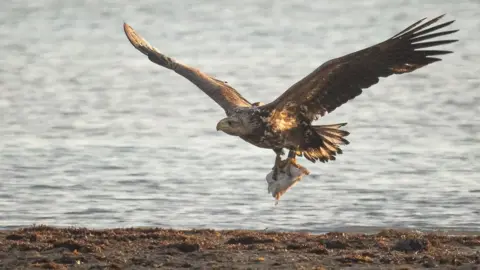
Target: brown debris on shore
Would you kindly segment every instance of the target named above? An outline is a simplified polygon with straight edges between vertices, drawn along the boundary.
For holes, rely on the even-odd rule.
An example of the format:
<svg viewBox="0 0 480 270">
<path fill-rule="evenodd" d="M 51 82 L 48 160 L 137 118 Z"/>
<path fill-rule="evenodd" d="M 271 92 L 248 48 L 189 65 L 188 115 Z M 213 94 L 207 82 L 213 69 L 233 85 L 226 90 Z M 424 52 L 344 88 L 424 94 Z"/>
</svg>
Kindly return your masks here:
<svg viewBox="0 0 480 270">
<path fill-rule="evenodd" d="M 442 269 L 480 269 L 480 235 L 450 236 L 440 233 L 425 233 L 390 230 L 385 230 L 375 234 L 345 233 L 312 234 L 233 230 L 229 231 L 201 230 L 176 230 L 156 228 L 140 228 L 93 230 L 82 228 L 58 228 L 43 226 L 35 226 L 17 230 L 0 231 L 0 269 L 182 269 L 346 269 L 421 269 L 425 268 Z"/>
</svg>

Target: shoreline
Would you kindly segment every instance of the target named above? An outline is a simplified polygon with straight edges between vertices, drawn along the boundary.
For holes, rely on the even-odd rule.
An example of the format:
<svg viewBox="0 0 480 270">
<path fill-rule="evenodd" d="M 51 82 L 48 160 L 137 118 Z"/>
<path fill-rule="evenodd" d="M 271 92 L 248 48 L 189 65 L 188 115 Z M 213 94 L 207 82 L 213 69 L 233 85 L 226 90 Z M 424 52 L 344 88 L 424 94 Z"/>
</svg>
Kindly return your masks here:
<svg viewBox="0 0 480 270">
<path fill-rule="evenodd" d="M 313 231 L 305 229 L 291 230 L 293 229 L 280 229 L 273 227 L 266 227 L 261 229 L 251 228 L 244 229 L 232 227 L 192 227 L 188 226 L 182 227 L 175 227 L 147 225 L 143 225 L 139 226 L 135 225 L 112 227 L 93 226 L 89 227 L 81 226 L 65 225 L 37 224 L 33 223 L 28 225 L 0 226 L 0 232 L 15 231 L 27 228 L 42 227 L 46 227 L 58 229 L 67 229 L 71 228 L 84 229 L 95 231 L 122 229 L 157 229 L 183 231 L 200 230 L 231 231 L 273 232 L 284 233 L 306 233 L 314 235 L 319 235 L 334 232 L 353 234 L 375 234 L 383 231 L 392 230 L 400 232 L 417 232 L 427 234 L 427 233 L 444 234 L 451 236 L 459 236 L 480 235 L 480 228 L 466 227 L 421 227 L 423 228 L 413 227 L 385 226 L 365 226 L 355 225 L 338 227 L 334 227 L 322 230 L 318 230 Z"/>
<path fill-rule="evenodd" d="M 302 269 L 421 269 L 425 268 L 444 269 L 480 269 L 480 233 L 467 231 L 463 234 L 434 231 L 421 232 L 408 229 L 384 229 L 373 233 L 350 232 L 331 232 L 323 234 L 313 234 L 305 232 L 288 232 L 241 230 L 188 229 L 182 230 L 144 227 L 128 228 L 95 229 L 66 227 L 56 227 L 39 225 L 14 229 L 0 230 L 0 269 L 150 269 L 154 268 L 169 269 Z"/>
</svg>

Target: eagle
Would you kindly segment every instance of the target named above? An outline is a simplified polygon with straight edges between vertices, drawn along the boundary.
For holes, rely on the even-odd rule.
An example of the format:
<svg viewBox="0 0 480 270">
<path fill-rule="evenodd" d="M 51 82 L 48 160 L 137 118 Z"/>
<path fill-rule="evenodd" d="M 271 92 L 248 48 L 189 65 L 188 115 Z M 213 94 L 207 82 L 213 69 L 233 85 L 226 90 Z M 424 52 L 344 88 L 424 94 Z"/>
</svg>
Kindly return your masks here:
<svg viewBox="0 0 480 270">
<path fill-rule="evenodd" d="M 134 47 L 147 56 L 151 62 L 174 71 L 194 84 L 225 110 L 226 117 L 217 122 L 216 129 L 229 135 L 236 136 L 257 147 L 275 151 L 275 162 L 272 179 L 277 179 L 278 172 L 284 172 L 285 164 L 298 166 L 296 157 L 303 157 L 312 162 L 327 162 L 336 159 L 336 154 L 342 154 L 341 145 L 346 145 L 350 143 L 345 137 L 350 133 L 341 129 L 346 123 L 319 125 L 311 124 L 316 120 L 358 96 L 366 89 L 378 83 L 381 77 L 385 78 L 395 74 L 408 73 L 441 60 L 438 56 L 452 53 L 452 51 L 432 49 L 433 47 L 459 41 L 455 39 L 432 40 L 433 38 L 442 37 L 459 31 L 442 29 L 452 24 L 454 20 L 435 25 L 445 14 L 429 20 L 422 19 L 412 24 L 392 37 L 372 46 L 327 61 L 290 87 L 270 103 L 250 102 L 232 87 L 225 82 L 167 56 L 151 45 L 129 25 L 125 21 L 123 27 L 127 38 Z M 283 160 L 284 149 L 288 151 L 287 159 Z M 285 171 L 290 175 L 290 170 Z"/>
</svg>

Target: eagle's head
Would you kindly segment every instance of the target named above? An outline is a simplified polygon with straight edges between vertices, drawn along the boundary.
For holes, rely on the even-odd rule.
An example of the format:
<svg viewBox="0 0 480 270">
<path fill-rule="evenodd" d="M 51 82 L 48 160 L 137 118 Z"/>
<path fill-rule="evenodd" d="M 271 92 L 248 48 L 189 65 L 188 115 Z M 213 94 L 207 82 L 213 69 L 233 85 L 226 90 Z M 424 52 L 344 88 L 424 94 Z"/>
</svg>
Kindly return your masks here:
<svg viewBox="0 0 480 270">
<path fill-rule="evenodd" d="M 246 126 L 244 119 L 240 117 L 233 115 L 218 121 L 216 128 L 218 132 L 220 130 L 230 135 L 237 136 L 239 136 L 246 135 L 250 133 L 250 129 L 247 124 Z"/>
</svg>

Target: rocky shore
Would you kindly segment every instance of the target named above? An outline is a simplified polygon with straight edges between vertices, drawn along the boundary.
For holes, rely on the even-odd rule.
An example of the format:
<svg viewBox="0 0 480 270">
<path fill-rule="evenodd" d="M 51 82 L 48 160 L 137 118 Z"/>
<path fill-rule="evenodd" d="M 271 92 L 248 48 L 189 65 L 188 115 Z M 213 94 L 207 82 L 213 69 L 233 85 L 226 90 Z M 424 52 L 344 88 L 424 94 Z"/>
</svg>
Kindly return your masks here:
<svg viewBox="0 0 480 270">
<path fill-rule="evenodd" d="M 95 230 L 83 228 L 59 228 L 43 226 L 34 226 L 21 229 L 0 231 L 0 269 L 200 269 L 425 269 L 480 269 L 480 235 L 449 235 L 441 233 L 427 233 L 391 230 L 384 230 L 374 234 L 348 233 L 336 233 L 318 234 L 233 230 L 227 231 L 205 230 L 177 230 L 157 228 L 139 228 Z"/>
</svg>

